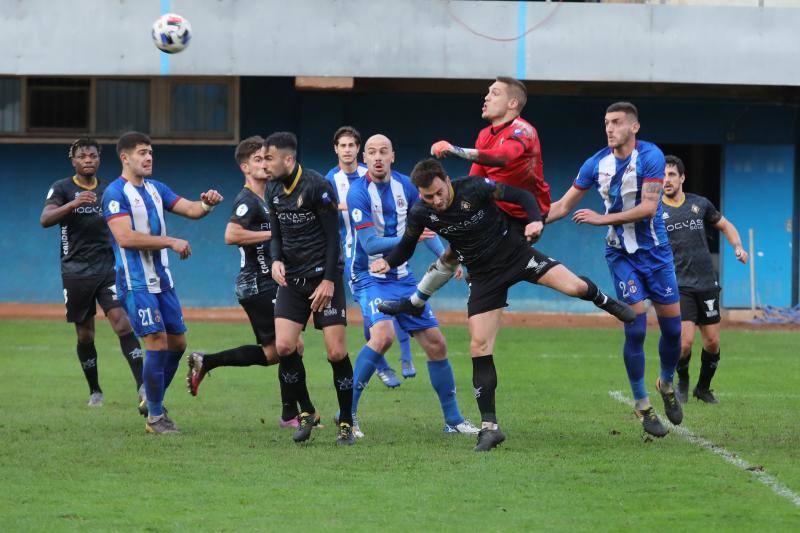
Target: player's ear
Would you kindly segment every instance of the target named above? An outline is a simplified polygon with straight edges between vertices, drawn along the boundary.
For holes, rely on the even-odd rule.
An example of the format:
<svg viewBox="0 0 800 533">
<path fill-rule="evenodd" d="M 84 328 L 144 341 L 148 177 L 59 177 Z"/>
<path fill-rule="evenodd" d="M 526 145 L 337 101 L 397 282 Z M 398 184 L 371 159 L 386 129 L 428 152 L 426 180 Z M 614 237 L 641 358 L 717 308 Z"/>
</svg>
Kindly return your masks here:
<svg viewBox="0 0 800 533">
<path fill-rule="evenodd" d="M 631 129 L 633 134 L 637 134 L 640 128 L 640 124 L 638 121 L 634 121 Z"/>
</svg>

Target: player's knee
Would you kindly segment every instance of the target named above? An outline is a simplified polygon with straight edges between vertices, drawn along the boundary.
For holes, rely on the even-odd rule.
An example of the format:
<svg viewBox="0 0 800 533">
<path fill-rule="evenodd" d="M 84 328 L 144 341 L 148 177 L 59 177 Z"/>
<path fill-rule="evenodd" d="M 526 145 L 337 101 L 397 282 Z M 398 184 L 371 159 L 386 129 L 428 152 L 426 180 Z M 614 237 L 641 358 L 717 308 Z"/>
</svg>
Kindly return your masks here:
<svg viewBox="0 0 800 533">
<path fill-rule="evenodd" d="M 385 332 L 371 332 L 371 336 L 369 342 L 370 347 L 377 352 L 382 354 L 386 352 L 392 345 L 394 340 L 392 335 Z"/>
<path fill-rule="evenodd" d="M 443 336 L 440 332 L 438 334 L 432 335 L 427 339 L 425 347 L 427 358 L 432 361 L 439 361 L 447 358 L 447 351 L 446 342 Z"/>
<path fill-rule="evenodd" d="M 486 355 L 491 353 L 492 346 L 488 339 L 477 337 L 473 337 L 470 342 L 470 347 L 471 355 L 475 356 Z"/>
<path fill-rule="evenodd" d="M 586 295 L 588 290 L 588 285 L 585 281 L 581 279 L 576 276 L 572 276 L 570 280 L 566 283 L 563 292 L 567 295 L 573 297 L 582 297 Z"/>
<path fill-rule="evenodd" d="M 345 346 L 333 346 L 328 348 L 327 349 L 327 357 L 329 361 L 334 362 L 340 361 L 344 359 L 348 354 Z"/>
<path fill-rule="evenodd" d="M 180 338 L 182 339 L 174 339 L 169 342 L 169 350 L 175 352 L 184 353 L 187 347 L 187 343 L 185 337 Z"/>
<path fill-rule="evenodd" d="M 646 329 L 647 326 L 646 321 L 646 315 L 642 314 L 637 316 L 634 322 L 625 324 L 624 328 L 626 344 L 640 347 L 644 345 L 647 330 Z"/>
<path fill-rule="evenodd" d="M 305 347 L 302 339 L 298 339 L 296 346 L 296 350 L 301 357 L 303 356 Z"/>
<path fill-rule="evenodd" d="M 278 338 L 280 339 L 276 339 L 275 345 L 275 349 L 278 356 L 287 356 L 295 352 L 295 350 L 298 346 L 298 343 L 292 342 L 288 339 L 282 339 Z"/>
<path fill-rule="evenodd" d="M 704 350 L 709 353 L 715 354 L 720 352 L 720 343 L 719 336 L 712 336 L 704 339 L 703 346 Z"/>
<path fill-rule="evenodd" d="M 94 328 L 88 326 L 82 325 L 76 326 L 77 339 L 79 343 L 84 344 L 88 344 L 94 342 L 95 333 Z"/>
<path fill-rule="evenodd" d="M 274 343 L 262 347 L 264 354 L 268 364 L 277 364 L 279 361 L 279 357 L 276 349 Z"/>
<path fill-rule="evenodd" d="M 690 355 L 692 350 L 693 344 L 691 340 L 688 341 L 682 340 L 681 345 L 681 358 L 685 358 L 689 356 Z"/>
</svg>

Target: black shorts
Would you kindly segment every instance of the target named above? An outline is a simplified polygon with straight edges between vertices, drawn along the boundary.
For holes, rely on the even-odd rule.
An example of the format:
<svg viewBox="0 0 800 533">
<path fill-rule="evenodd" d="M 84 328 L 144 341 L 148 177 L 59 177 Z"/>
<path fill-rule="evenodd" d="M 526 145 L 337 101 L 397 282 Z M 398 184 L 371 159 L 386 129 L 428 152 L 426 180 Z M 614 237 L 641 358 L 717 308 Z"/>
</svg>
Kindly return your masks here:
<svg viewBox="0 0 800 533">
<path fill-rule="evenodd" d="M 490 272 L 469 276 L 468 284 L 469 288 L 468 309 L 468 317 L 508 306 L 507 300 L 508 289 L 515 284 L 522 281 L 537 283 L 540 278 L 552 268 L 561 263 L 531 247 L 523 246 L 510 257 L 502 262 L 503 266 Z"/>
<path fill-rule="evenodd" d="M 277 296 L 275 306 L 275 318 L 282 318 L 305 325 L 311 314 L 311 302 L 309 298 L 316 288 L 324 278 L 320 276 L 313 278 L 286 278 L 287 286 L 280 286 L 277 291 Z M 329 326 L 338 325 L 346 325 L 346 302 L 345 291 L 342 276 L 338 275 L 334 280 L 334 295 L 328 306 L 321 311 L 313 313 L 314 325 L 315 329 L 322 329 Z"/>
<path fill-rule="evenodd" d="M 111 309 L 124 306 L 117 296 L 115 275 L 112 273 L 104 278 L 92 278 L 66 279 L 62 278 L 67 322 L 74 323 L 83 323 L 96 314 L 96 304 L 100 305 L 106 315 Z"/>
<path fill-rule="evenodd" d="M 720 304 L 719 299 L 720 289 L 700 290 L 685 288 L 680 288 L 680 308 L 682 321 L 691 321 L 698 325 L 708 325 L 720 323 Z"/>
<path fill-rule="evenodd" d="M 277 293 L 277 285 L 275 288 L 244 299 L 240 299 L 239 303 L 243 308 L 247 314 L 258 344 L 262 346 L 267 346 L 275 341 L 275 304 Z"/>
</svg>

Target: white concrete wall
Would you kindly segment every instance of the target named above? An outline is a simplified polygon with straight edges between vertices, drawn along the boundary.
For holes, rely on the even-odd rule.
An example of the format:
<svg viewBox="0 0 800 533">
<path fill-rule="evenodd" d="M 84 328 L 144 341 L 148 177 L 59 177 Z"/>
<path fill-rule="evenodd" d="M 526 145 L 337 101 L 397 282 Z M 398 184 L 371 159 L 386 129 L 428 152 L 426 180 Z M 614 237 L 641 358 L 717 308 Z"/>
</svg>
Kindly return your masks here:
<svg viewBox="0 0 800 533">
<path fill-rule="evenodd" d="M 800 85 L 800 37 L 800 9 L 784 8 L 612 4 L 535 3 L 419 0 L 0 0 L 0 75 L 239 75 L 461 78 L 481 79 L 503 74 L 538 80 L 596 81 L 638 81 L 774 85 Z M 158 52 L 150 42 L 150 25 L 164 8 L 188 17 L 195 29 L 192 44 L 184 53 L 169 57 Z M 520 40 L 498 41 L 484 37 L 513 37 L 536 25 L 536 29 Z"/>
</svg>

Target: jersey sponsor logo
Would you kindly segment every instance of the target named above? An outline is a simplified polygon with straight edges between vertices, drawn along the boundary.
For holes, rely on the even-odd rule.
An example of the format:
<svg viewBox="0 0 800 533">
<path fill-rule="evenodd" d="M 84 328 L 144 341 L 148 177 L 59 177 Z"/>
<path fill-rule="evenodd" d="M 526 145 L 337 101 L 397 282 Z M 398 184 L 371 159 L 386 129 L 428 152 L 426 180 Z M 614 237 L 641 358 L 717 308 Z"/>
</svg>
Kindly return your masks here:
<svg viewBox="0 0 800 533">
<path fill-rule="evenodd" d="M 323 193 L 321 196 L 321 201 L 325 204 L 329 204 L 331 203 L 331 199 L 328 193 L 329 192 L 323 192 Z"/>
<path fill-rule="evenodd" d="M 363 217 L 362 211 L 356 208 L 352 210 L 352 214 L 351 215 L 354 222 L 357 223 L 361 222 L 361 221 Z"/>
<path fill-rule="evenodd" d="M 108 209 L 110 213 L 115 214 L 120 212 L 120 205 L 118 201 L 114 200 L 111 200 L 108 205 Z"/>
<path fill-rule="evenodd" d="M 47 194 L 46 199 L 50 199 L 54 193 L 54 189 L 52 188 L 50 188 Z"/>
<path fill-rule="evenodd" d="M 482 209 L 473 215 L 468 219 L 452 224 L 449 226 L 445 227 L 437 232 L 441 235 L 446 235 L 461 230 L 467 230 L 482 222 L 485 217 L 486 212 Z"/>
<path fill-rule="evenodd" d="M 240 217 L 245 215 L 247 213 L 248 209 L 247 205 L 243 204 L 241 204 L 237 207 L 236 211 L 236 215 Z"/>
<path fill-rule="evenodd" d="M 62 252 L 64 256 L 69 255 L 69 244 L 68 231 L 68 227 L 69 226 L 65 225 L 61 227 L 61 242 Z"/>
<path fill-rule="evenodd" d="M 666 224 L 666 231 L 671 232 L 677 230 L 687 229 L 691 231 L 700 230 L 704 229 L 703 219 L 691 219 L 689 220 L 676 222 L 672 224 Z"/>
<path fill-rule="evenodd" d="M 303 224 L 315 220 L 316 218 L 315 214 L 311 212 L 303 212 L 299 213 L 291 212 L 282 212 L 278 213 L 278 217 L 279 221 L 286 223 L 293 224 Z"/>
</svg>

